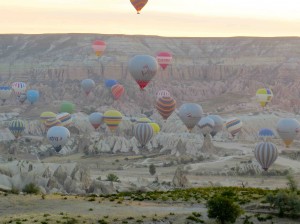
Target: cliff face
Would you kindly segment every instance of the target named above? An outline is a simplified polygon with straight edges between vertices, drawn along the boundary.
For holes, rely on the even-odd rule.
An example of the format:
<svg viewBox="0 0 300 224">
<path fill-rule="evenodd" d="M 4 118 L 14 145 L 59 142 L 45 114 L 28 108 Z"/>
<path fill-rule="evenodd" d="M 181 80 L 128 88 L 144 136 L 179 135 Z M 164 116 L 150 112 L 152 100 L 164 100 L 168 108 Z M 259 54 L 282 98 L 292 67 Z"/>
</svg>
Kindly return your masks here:
<svg viewBox="0 0 300 224">
<path fill-rule="evenodd" d="M 287 38 L 253 38 L 249 37 L 219 38 L 167 38 L 151 36 L 98 35 L 93 34 L 57 34 L 53 35 L 0 35 L 0 61 L 1 83 L 9 83 L 13 81 L 27 81 L 32 88 L 40 89 L 42 99 L 47 102 L 53 102 L 54 100 L 73 99 L 79 103 L 85 103 L 80 86 L 80 80 L 87 78 L 92 78 L 97 82 L 98 86 L 91 96 L 91 103 L 96 96 L 99 101 L 108 105 L 114 104 L 109 91 L 103 87 L 103 79 L 108 78 L 116 79 L 125 86 L 126 92 L 122 101 L 150 108 L 145 102 L 153 102 L 155 92 L 160 89 L 167 89 L 174 95 L 179 104 L 185 101 L 201 102 L 219 96 L 233 93 L 236 95 L 249 97 L 244 102 L 251 101 L 250 98 L 255 95 L 257 89 L 265 86 L 273 89 L 275 96 L 272 104 L 285 109 L 298 112 L 298 98 L 300 94 L 298 72 L 300 68 L 300 38 L 293 37 Z M 160 70 L 151 84 L 147 88 L 147 94 L 139 94 L 137 86 L 127 70 L 127 63 L 132 56 L 138 54 L 146 54 L 155 55 L 160 51 L 170 51 L 173 55 L 173 63 L 165 71 Z M 96 39 L 103 39 L 107 44 L 107 48 L 101 59 L 95 56 L 91 47 L 91 42 Z M 237 104 L 233 100 L 231 104 Z M 229 101 L 233 98 L 229 97 Z"/>
</svg>

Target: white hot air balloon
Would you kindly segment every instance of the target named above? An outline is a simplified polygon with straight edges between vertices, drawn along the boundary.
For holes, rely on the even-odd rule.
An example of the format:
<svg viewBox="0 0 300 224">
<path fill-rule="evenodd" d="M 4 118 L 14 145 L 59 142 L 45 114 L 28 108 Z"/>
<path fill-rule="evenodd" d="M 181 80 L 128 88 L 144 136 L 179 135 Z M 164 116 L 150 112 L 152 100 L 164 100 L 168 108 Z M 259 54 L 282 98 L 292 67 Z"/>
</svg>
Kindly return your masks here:
<svg viewBox="0 0 300 224">
<path fill-rule="evenodd" d="M 300 130 L 300 124 L 296 119 L 288 118 L 282 118 L 284 119 L 280 119 L 277 124 L 276 129 L 279 135 L 285 144 L 287 148 L 291 145 L 295 138 L 298 134 Z"/>
<path fill-rule="evenodd" d="M 213 131 L 215 124 L 214 120 L 208 117 L 203 117 L 203 119 L 202 117 L 198 123 L 198 127 L 200 128 L 202 134 L 205 136 L 209 134 Z"/>
<path fill-rule="evenodd" d="M 67 142 L 70 137 L 70 133 L 68 129 L 62 126 L 54 126 L 49 129 L 47 133 L 47 138 L 48 140 L 54 148 L 56 152 L 59 152 L 62 148 Z"/>
<path fill-rule="evenodd" d="M 178 115 L 184 124 L 185 124 L 189 131 L 190 131 L 197 125 L 200 120 L 203 113 L 202 107 L 198 104 L 192 103 L 186 103 L 182 105 L 181 105 L 180 109 L 179 107 Z"/>
<path fill-rule="evenodd" d="M 267 171 L 272 164 L 274 163 L 278 156 L 278 151 L 276 145 L 270 142 L 261 142 L 256 145 L 254 152 L 255 157 L 258 162 L 265 171 Z"/>
</svg>

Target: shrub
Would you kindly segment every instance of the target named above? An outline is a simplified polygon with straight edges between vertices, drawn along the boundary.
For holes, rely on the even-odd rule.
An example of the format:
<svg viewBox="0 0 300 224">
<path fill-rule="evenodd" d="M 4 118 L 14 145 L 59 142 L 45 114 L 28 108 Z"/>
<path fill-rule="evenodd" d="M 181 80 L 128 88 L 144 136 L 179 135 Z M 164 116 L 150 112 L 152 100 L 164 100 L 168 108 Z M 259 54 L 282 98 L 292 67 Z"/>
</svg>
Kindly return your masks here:
<svg viewBox="0 0 300 224">
<path fill-rule="evenodd" d="M 288 182 L 287 183 L 288 187 L 290 191 L 295 191 L 293 192 L 297 191 L 298 185 L 297 187 L 297 183 L 293 175 L 289 174 L 286 176 Z"/>
<path fill-rule="evenodd" d="M 38 194 L 40 191 L 39 187 L 35 184 L 34 183 L 30 183 L 26 185 L 25 186 L 22 191 L 29 194 Z"/>
<path fill-rule="evenodd" d="M 156 168 L 154 164 L 151 164 L 149 167 L 149 172 L 152 176 L 155 175 L 156 171 Z"/>
<path fill-rule="evenodd" d="M 106 178 L 107 178 L 107 181 L 118 182 L 120 182 L 119 177 L 116 175 L 111 173 L 109 174 L 108 174 Z"/>
<path fill-rule="evenodd" d="M 230 222 L 234 223 L 235 221 L 243 212 L 239 205 L 235 204 L 233 200 L 230 198 L 221 195 L 217 195 L 207 201 L 208 215 L 209 218 L 214 218 L 222 224 L 225 224 L 226 222 Z"/>
</svg>

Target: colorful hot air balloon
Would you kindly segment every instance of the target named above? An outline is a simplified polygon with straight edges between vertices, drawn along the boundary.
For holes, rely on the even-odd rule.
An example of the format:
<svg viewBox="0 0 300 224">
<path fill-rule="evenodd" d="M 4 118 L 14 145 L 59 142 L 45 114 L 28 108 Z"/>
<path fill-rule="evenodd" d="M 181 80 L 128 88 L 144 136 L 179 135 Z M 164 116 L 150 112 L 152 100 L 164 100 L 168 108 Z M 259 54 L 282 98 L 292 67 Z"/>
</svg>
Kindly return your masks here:
<svg viewBox="0 0 300 224">
<path fill-rule="evenodd" d="M 171 64 L 172 59 L 172 55 L 168 52 L 161 52 L 157 54 L 156 59 L 158 63 L 163 70 L 165 70 L 169 64 Z"/>
<path fill-rule="evenodd" d="M 15 138 L 19 138 L 21 136 L 25 129 L 25 122 L 23 120 L 17 119 L 15 120 L 13 120 L 9 122 L 9 129 L 11 132 L 15 137 Z"/>
<path fill-rule="evenodd" d="M 9 96 L 10 97 L 12 92 L 12 88 L 9 86 L 0 86 L 0 99 L 1 99 L 3 103 L 3 105 L 8 98 L 9 100 Z"/>
<path fill-rule="evenodd" d="M 86 95 L 90 95 L 89 94 L 95 86 L 95 82 L 91 79 L 84 79 L 83 81 L 82 79 L 81 86 L 82 88 L 86 94 Z"/>
<path fill-rule="evenodd" d="M 152 137 L 154 133 L 153 129 L 151 125 L 147 123 L 138 123 L 135 128 L 134 133 L 135 138 L 136 138 L 143 148 L 144 147 L 145 147 Z"/>
<path fill-rule="evenodd" d="M 118 111 L 116 110 L 109 110 L 105 112 L 103 116 L 104 120 L 104 122 L 110 130 L 111 132 L 115 132 L 119 125 L 122 120 L 123 115 Z"/>
<path fill-rule="evenodd" d="M 44 125 L 47 130 L 51 128 L 51 127 L 58 126 L 63 126 L 60 124 L 62 124 L 60 120 L 59 120 L 55 117 L 51 117 L 53 118 L 48 118 L 44 123 Z"/>
<path fill-rule="evenodd" d="M 147 4 L 148 0 L 130 0 L 131 4 L 133 5 L 137 12 L 137 14 L 140 14 L 140 12 L 145 5 Z"/>
<path fill-rule="evenodd" d="M 214 121 L 215 125 L 212 132 L 210 133 L 213 138 L 218 132 L 222 131 L 224 124 L 224 120 L 218 115 L 208 115 L 207 117 L 211 118 Z"/>
<path fill-rule="evenodd" d="M 102 55 L 106 48 L 106 43 L 103 41 L 99 40 L 95 40 L 92 45 L 93 49 L 95 53 L 98 57 Z"/>
<path fill-rule="evenodd" d="M 40 122 L 43 123 L 48 119 L 51 118 L 56 118 L 56 114 L 52 112 L 46 111 L 48 112 L 45 112 L 41 113 L 40 118 Z"/>
<path fill-rule="evenodd" d="M 284 119 L 280 119 L 277 124 L 276 129 L 279 135 L 284 142 L 287 148 L 291 145 L 293 141 L 299 132 L 300 130 L 300 126 L 299 122 L 295 119 L 289 118 L 282 118 Z"/>
<path fill-rule="evenodd" d="M 145 117 L 141 118 L 140 118 L 136 121 L 139 123 L 151 123 L 152 122 L 149 118 Z"/>
<path fill-rule="evenodd" d="M 95 129 L 95 130 L 101 125 L 103 118 L 103 114 L 98 112 L 95 112 L 89 115 L 89 120 L 91 124 Z"/>
<path fill-rule="evenodd" d="M 112 85 L 111 90 L 112 94 L 115 100 L 117 100 L 124 94 L 125 90 L 126 89 L 122 86 L 124 85 L 119 84 L 117 84 L 113 86 Z"/>
<path fill-rule="evenodd" d="M 270 166 L 274 163 L 278 156 L 278 151 L 276 145 L 270 142 L 262 142 L 258 144 L 257 144 L 255 148 L 254 153 L 256 159 L 261 166 L 266 172 Z"/>
<path fill-rule="evenodd" d="M 129 71 L 132 76 L 136 82 L 137 82 L 141 89 L 143 89 L 147 86 L 150 81 L 156 74 L 158 69 L 158 65 L 156 59 L 153 57 L 149 55 L 136 55 L 130 60 L 129 65 Z"/>
<path fill-rule="evenodd" d="M 23 82 L 15 82 L 13 83 L 12 84 L 12 88 L 13 90 L 17 97 L 18 96 L 22 94 L 26 94 L 26 84 Z"/>
<path fill-rule="evenodd" d="M 160 126 L 156 123 L 152 122 L 148 123 L 152 126 L 154 133 L 154 134 L 158 134 L 160 131 Z"/>
<path fill-rule="evenodd" d="M 70 114 L 66 112 L 62 112 L 62 113 L 57 114 L 56 119 L 60 120 L 61 122 L 61 126 L 67 127 L 72 125 L 73 124 L 73 120 L 71 115 Z"/>
<path fill-rule="evenodd" d="M 200 120 L 202 116 L 203 112 L 202 108 L 199 104 L 191 103 L 184 103 L 179 109 L 178 115 L 189 131 L 191 131 Z"/>
<path fill-rule="evenodd" d="M 165 97 L 169 97 L 172 95 L 166 90 L 160 90 L 159 92 L 158 90 L 156 97 L 157 95 L 157 98 Z"/>
<path fill-rule="evenodd" d="M 237 133 L 239 133 L 241 131 L 243 123 L 242 122 L 239 118 L 232 118 L 228 119 L 226 123 L 226 127 L 228 131 L 232 136 L 233 137 L 237 135 Z"/>
<path fill-rule="evenodd" d="M 202 134 L 205 136 L 208 134 L 209 134 L 213 131 L 215 124 L 214 120 L 208 117 L 203 117 L 203 119 L 202 117 L 198 123 L 198 127 L 200 128 Z"/>
<path fill-rule="evenodd" d="M 269 139 L 275 137 L 275 136 L 274 132 L 270 129 L 266 128 L 262 128 L 262 130 L 261 128 L 258 134 L 259 138 L 260 138 L 264 141 L 269 141 Z"/>
<path fill-rule="evenodd" d="M 66 112 L 70 114 L 74 113 L 75 109 L 75 105 L 71 102 L 65 101 L 66 102 L 62 102 L 60 106 L 59 112 L 62 113 L 62 112 Z"/>
<path fill-rule="evenodd" d="M 256 93 L 256 97 L 258 102 L 259 102 L 262 107 L 265 107 L 270 101 L 271 103 L 272 97 L 273 99 L 273 94 L 271 90 L 272 89 L 264 88 L 260 88 L 262 89 L 258 89 Z"/>
<path fill-rule="evenodd" d="M 105 87 L 111 88 L 113 86 L 117 84 L 118 84 L 117 80 L 111 79 L 107 79 L 106 81 L 105 79 L 104 85 L 105 83 Z"/>
<path fill-rule="evenodd" d="M 38 101 L 39 97 L 39 91 L 35 90 L 28 90 L 26 96 L 28 101 L 32 104 L 33 104 Z"/>
<path fill-rule="evenodd" d="M 22 104 L 26 101 L 27 97 L 26 93 L 21 93 L 21 94 L 17 96 L 17 100 Z"/>
<path fill-rule="evenodd" d="M 160 114 L 163 118 L 164 120 L 168 119 L 168 118 L 173 112 L 176 108 L 176 101 L 171 97 L 160 97 L 162 98 L 158 98 L 156 102 L 156 108 Z"/>
<path fill-rule="evenodd" d="M 47 132 L 47 138 L 48 140 L 54 148 L 56 152 L 59 152 L 62 148 L 67 142 L 70 137 L 70 133 L 68 129 L 64 127 L 60 126 L 53 126 L 55 127 L 51 127 Z"/>
</svg>

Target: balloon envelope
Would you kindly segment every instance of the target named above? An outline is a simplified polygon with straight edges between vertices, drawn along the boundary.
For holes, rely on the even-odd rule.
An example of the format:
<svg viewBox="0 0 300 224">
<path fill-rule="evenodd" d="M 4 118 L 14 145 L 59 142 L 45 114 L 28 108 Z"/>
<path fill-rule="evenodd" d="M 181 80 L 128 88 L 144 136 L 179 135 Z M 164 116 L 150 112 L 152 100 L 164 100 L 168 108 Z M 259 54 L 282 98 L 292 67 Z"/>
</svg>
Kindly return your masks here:
<svg viewBox="0 0 300 224">
<path fill-rule="evenodd" d="M 56 114 L 52 112 L 48 111 L 41 113 L 40 118 L 41 123 L 43 123 L 48 119 L 57 117 L 56 116 Z"/>
<path fill-rule="evenodd" d="M 12 92 L 12 88 L 9 86 L 0 86 L 0 98 L 3 102 L 3 103 L 10 97 Z"/>
<path fill-rule="evenodd" d="M 271 89 L 267 88 L 260 88 L 262 89 L 258 89 L 256 93 L 256 97 L 258 102 L 259 102 L 262 107 L 264 107 L 268 104 L 267 103 L 271 102 L 271 101 L 273 97 L 273 91 L 272 93 Z"/>
<path fill-rule="evenodd" d="M 66 112 L 70 114 L 72 114 L 75 110 L 75 105 L 71 102 L 64 101 L 66 102 L 62 102 L 60 106 L 59 112 L 62 113 L 62 112 Z"/>
<path fill-rule="evenodd" d="M 265 141 L 267 141 L 271 138 L 275 137 L 275 136 L 274 132 L 270 129 L 266 128 L 261 128 L 263 129 L 260 129 L 258 134 L 259 138 L 260 138 Z"/>
<path fill-rule="evenodd" d="M 106 87 L 110 88 L 118 83 L 117 80 L 109 79 L 107 80 L 105 80 L 105 87 Z"/>
<path fill-rule="evenodd" d="M 258 144 L 257 144 L 255 148 L 254 153 L 256 159 L 261 166 L 266 172 L 273 163 L 274 163 L 278 156 L 278 151 L 276 145 L 270 142 L 262 142 Z"/>
<path fill-rule="evenodd" d="M 60 126 L 54 126 L 49 129 L 47 133 L 47 137 L 48 141 L 49 141 L 56 151 L 57 152 L 59 152 L 61 149 L 67 142 L 70 137 L 70 133 L 68 129 L 64 127 Z"/>
<path fill-rule="evenodd" d="M 57 114 L 56 119 L 59 119 L 57 120 L 61 121 L 61 126 L 67 127 L 72 125 L 73 124 L 73 120 L 71 114 L 70 114 L 66 112 L 62 112 L 62 113 Z"/>
<path fill-rule="evenodd" d="M 137 12 L 137 14 L 140 14 L 140 12 L 145 5 L 147 4 L 148 0 L 130 0 L 131 4 L 133 5 Z"/>
<path fill-rule="evenodd" d="M 186 103 L 182 105 L 181 105 L 180 109 L 179 107 L 178 115 L 182 121 L 188 129 L 190 131 L 197 125 L 200 120 L 203 113 L 202 107 L 198 104 L 192 103 Z"/>
<path fill-rule="evenodd" d="M 126 89 L 122 86 L 124 85 L 119 84 L 115 84 L 115 85 L 111 87 L 112 94 L 115 100 L 117 100 L 124 94 L 125 90 Z"/>
<path fill-rule="evenodd" d="M 9 129 L 15 137 L 15 138 L 19 138 L 21 136 L 25 129 L 25 122 L 23 120 L 17 119 L 15 120 L 13 120 L 9 122 Z"/>
<path fill-rule="evenodd" d="M 214 120 L 215 124 L 212 132 L 210 133 L 213 138 L 218 132 L 222 131 L 224 124 L 224 120 L 218 115 L 209 115 L 206 117 L 212 118 L 210 119 Z"/>
<path fill-rule="evenodd" d="M 209 134 L 213 131 L 215 124 L 214 120 L 208 117 L 202 117 L 198 123 L 198 127 L 199 127 L 201 132 L 205 137 L 208 133 Z"/>
<path fill-rule="evenodd" d="M 139 123 L 151 123 L 152 122 L 149 118 L 145 117 L 141 118 L 140 118 L 136 121 Z"/>
<path fill-rule="evenodd" d="M 176 108 L 176 101 L 171 97 L 160 97 L 162 98 L 158 98 L 156 102 L 156 108 L 161 116 L 162 116 L 164 120 L 168 119 L 168 118 L 173 112 Z"/>
<path fill-rule="evenodd" d="M 151 125 L 147 123 L 138 123 L 135 128 L 134 134 L 136 138 L 143 148 L 149 142 L 152 137 L 154 133 L 153 129 Z"/>
<path fill-rule="evenodd" d="M 158 134 L 160 131 L 160 126 L 156 123 L 152 122 L 148 123 L 152 126 L 154 133 L 154 134 Z"/>
<path fill-rule="evenodd" d="M 110 111 L 106 111 L 103 116 L 104 120 L 104 122 L 110 130 L 111 132 L 115 132 L 119 125 L 122 120 L 123 115 L 118 111 L 116 110 L 108 110 Z"/>
<path fill-rule="evenodd" d="M 241 130 L 243 125 L 242 121 L 238 118 L 230 118 L 232 119 L 228 119 L 226 123 L 226 127 L 228 131 L 233 137 L 237 135 Z"/>
<path fill-rule="evenodd" d="M 161 90 L 157 92 L 157 99 L 163 97 L 169 97 L 172 95 L 166 90 Z"/>
<path fill-rule="evenodd" d="M 22 104 L 26 101 L 27 97 L 28 96 L 24 93 L 21 93 L 21 94 L 17 96 L 18 101 Z"/>
<path fill-rule="evenodd" d="M 47 130 L 52 127 L 57 126 L 62 126 L 61 123 L 62 122 L 55 117 L 51 117 L 53 118 L 49 118 L 44 122 L 44 126 L 45 126 Z"/>
<path fill-rule="evenodd" d="M 103 114 L 98 112 L 95 112 L 89 115 L 89 120 L 92 126 L 96 129 L 101 125 L 103 118 Z"/>
<path fill-rule="evenodd" d="M 101 56 L 105 50 L 106 48 L 106 43 L 104 41 L 100 40 L 95 40 L 92 45 L 94 51 L 97 56 Z"/>
<path fill-rule="evenodd" d="M 82 79 L 81 86 L 82 88 L 86 94 L 86 95 L 90 95 L 89 94 L 95 86 L 95 82 L 91 79 L 84 79 L 83 81 Z"/>
<path fill-rule="evenodd" d="M 136 82 L 137 82 L 141 89 L 143 89 L 147 86 L 150 81 L 156 74 L 158 69 L 158 65 L 156 59 L 153 57 L 149 55 L 136 55 L 130 60 L 129 65 L 129 71 L 132 76 Z"/>
<path fill-rule="evenodd" d="M 171 53 L 167 52 L 161 52 L 157 54 L 156 59 L 158 63 L 163 70 L 165 70 L 170 63 L 171 65 L 172 57 Z"/>
<path fill-rule="evenodd" d="M 15 82 L 13 83 L 12 84 L 12 88 L 15 94 L 18 96 L 21 94 L 26 94 L 26 84 L 23 82 Z"/>
<path fill-rule="evenodd" d="M 38 101 L 39 97 L 39 91 L 35 90 L 28 90 L 26 96 L 28 101 L 32 104 L 33 104 Z"/>
<path fill-rule="evenodd" d="M 288 118 L 283 118 L 279 120 L 276 127 L 277 132 L 281 138 L 284 142 L 287 148 L 291 145 L 293 141 L 299 132 L 300 130 L 300 124 L 296 119 Z"/>
</svg>

